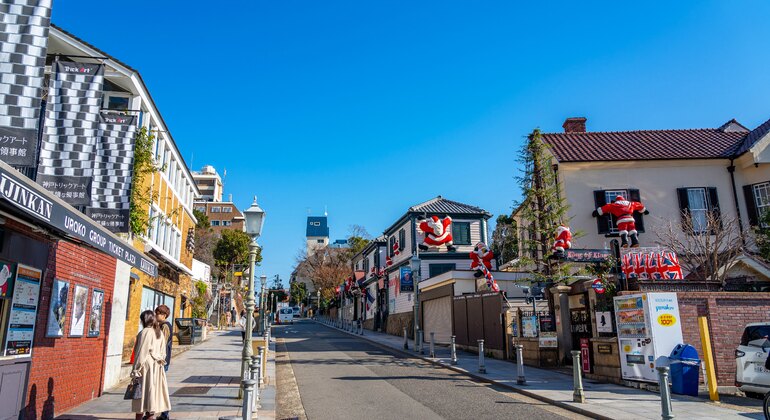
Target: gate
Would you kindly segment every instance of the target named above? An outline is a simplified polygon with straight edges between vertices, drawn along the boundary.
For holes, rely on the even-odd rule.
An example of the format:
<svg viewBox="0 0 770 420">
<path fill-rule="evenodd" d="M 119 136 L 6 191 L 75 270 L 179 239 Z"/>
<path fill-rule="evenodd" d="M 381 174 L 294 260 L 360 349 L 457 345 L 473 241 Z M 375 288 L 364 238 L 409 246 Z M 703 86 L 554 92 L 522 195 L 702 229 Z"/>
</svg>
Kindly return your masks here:
<svg viewBox="0 0 770 420">
<path fill-rule="evenodd" d="M 453 327 L 457 344 L 470 347 L 476 347 L 479 339 L 484 339 L 486 349 L 504 350 L 504 328 L 502 320 L 502 296 L 497 293 L 488 293 L 484 295 L 480 294 L 457 296 L 453 299 L 454 310 L 453 317 Z"/>
</svg>

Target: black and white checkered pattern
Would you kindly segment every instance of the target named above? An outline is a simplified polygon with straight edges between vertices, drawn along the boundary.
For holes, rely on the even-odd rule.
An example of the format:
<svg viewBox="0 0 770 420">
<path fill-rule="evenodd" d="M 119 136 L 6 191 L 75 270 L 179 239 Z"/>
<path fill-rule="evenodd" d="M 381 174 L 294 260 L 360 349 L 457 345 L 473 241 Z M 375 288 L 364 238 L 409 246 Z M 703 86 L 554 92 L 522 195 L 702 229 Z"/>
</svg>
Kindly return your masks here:
<svg viewBox="0 0 770 420">
<path fill-rule="evenodd" d="M 6 135 L 26 139 L 27 143 L 23 144 L 23 156 L 3 154 L 0 159 L 12 164 L 31 166 L 35 164 L 36 158 L 34 154 L 38 137 L 38 129 L 41 101 L 41 91 L 44 84 L 46 55 L 48 43 L 52 0 L 3 0 L 0 4 L 0 125 Z"/>
<path fill-rule="evenodd" d="M 99 120 L 104 73 L 104 64 L 79 63 L 59 61 L 55 62 L 55 74 L 51 80 L 46 108 L 46 115 L 41 146 L 37 181 L 72 205 L 89 205 L 94 164 L 94 157 L 98 135 Z M 62 186 L 61 179 L 67 179 L 66 186 Z M 75 189 L 71 186 L 73 179 L 77 181 Z"/>
<path fill-rule="evenodd" d="M 93 178 L 91 206 L 95 208 L 122 209 L 128 209 L 129 205 L 134 149 L 134 139 L 136 128 L 136 116 L 113 114 L 101 114 L 100 118 L 99 131 L 99 140 L 96 146 L 96 154 Z"/>
</svg>

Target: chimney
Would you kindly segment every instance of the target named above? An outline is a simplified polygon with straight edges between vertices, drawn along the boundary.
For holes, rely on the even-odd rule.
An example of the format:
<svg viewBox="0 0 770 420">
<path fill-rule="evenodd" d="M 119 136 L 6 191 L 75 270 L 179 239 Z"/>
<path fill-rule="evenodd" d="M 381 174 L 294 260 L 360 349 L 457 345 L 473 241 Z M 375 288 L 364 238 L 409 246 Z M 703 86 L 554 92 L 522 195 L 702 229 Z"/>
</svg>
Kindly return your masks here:
<svg viewBox="0 0 770 420">
<path fill-rule="evenodd" d="M 563 125 L 564 131 L 566 133 L 586 132 L 586 123 L 587 119 L 583 117 L 572 117 L 566 119 Z"/>
</svg>

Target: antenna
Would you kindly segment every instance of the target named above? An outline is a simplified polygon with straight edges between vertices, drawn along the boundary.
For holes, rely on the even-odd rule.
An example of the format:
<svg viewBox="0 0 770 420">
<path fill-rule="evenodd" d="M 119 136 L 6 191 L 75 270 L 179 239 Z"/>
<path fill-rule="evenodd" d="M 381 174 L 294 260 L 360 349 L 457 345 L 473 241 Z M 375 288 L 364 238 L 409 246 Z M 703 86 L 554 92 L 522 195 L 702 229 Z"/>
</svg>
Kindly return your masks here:
<svg viewBox="0 0 770 420">
<path fill-rule="evenodd" d="M 328 217 L 328 214 L 327 207 L 325 204 L 324 209 L 324 216 L 327 217 Z"/>
</svg>

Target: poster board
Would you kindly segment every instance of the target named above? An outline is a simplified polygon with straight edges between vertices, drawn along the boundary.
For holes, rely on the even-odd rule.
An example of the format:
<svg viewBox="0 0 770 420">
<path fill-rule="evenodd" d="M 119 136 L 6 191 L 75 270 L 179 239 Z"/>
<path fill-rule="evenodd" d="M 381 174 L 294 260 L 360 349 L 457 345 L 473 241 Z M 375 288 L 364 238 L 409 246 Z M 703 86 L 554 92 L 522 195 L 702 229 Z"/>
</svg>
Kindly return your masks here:
<svg viewBox="0 0 770 420">
<path fill-rule="evenodd" d="M 8 330 L 4 347 L 4 356 L 31 357 L 37 313 L 42 275 L 42 271 L 18 263 L 16 271 L 13 294 L 9 316 Z"/>
</svg>

